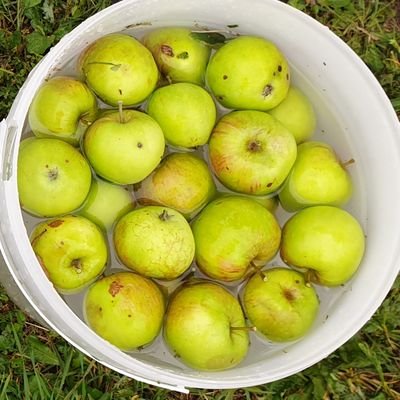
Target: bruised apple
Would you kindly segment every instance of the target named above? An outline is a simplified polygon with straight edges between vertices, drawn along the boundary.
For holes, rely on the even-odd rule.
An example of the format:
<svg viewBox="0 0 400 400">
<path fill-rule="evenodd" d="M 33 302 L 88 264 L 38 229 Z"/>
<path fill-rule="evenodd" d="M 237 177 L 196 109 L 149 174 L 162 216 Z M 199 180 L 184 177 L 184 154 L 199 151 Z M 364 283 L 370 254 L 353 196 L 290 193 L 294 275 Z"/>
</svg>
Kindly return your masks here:
<svg viewBox="0 0 400 400">
<path fill-rule="evenodd" d="M 131 272 L 118 272 L 98 280 L 89 288 L 84 301 L 84 315 L 89 326 L 100 336 L 122 350 L 129 351 L 151 343 L 157 336 L 161 330 L 165 307 L 165 301 L 162 293 L 158 286 L 151 280 Z"/>
</svg>

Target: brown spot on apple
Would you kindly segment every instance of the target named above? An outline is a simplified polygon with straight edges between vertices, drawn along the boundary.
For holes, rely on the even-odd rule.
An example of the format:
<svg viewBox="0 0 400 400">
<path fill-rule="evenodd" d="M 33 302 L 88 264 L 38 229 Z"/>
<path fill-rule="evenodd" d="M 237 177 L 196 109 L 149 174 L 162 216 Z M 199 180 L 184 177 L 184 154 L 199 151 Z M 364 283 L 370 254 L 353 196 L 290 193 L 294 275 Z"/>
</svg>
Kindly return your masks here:
<svg viewBox="0 0 400 400">
<path fill-rule="evenodd" d="M 116 280 L 112 282 L 109 287 L 109 293 L 113 296 L 111 297 L 115 297 L 124 286 L 117 280 Z"/>
<path fill-rule="evenodd" d="M 271 84 L 267 84 L 264 88 L 262 94 L 263 97 L 267 97 L 271 95 L 273 91 L 274 88 L 273 87 Z"/>
<path fill-rule="evenodd" d="M 283 289 L 283 294 L 286 299 L 291 302 L 292 301 L 293 301 L 297 298 L 296 293 L 296 291 L 292 289 L 286 288 Z"/>
<path fill-rule="evenodd" d="M 161 52 L 167 56 L 172 57 L 174 57 L 174 53 L 172 47 L 168 46 L 170 45 L 162 44 L 160 48 Z"/>
<path fill-rule="evenodd" d="M 250 141 L 249 140 L 247 147 L 249 151 L 256 153 L 256 152 L 260 152 L 262 149 L 262 145 L 260 141 L 254 139 Z"/>
<path fill-rule="evenodd" d="M 223 75 L 223 80 L 225 80 L 229 77 L 227 75 Z"/>
<path fill-rule="evenodd" d="M 47 232 L 47 229 L 45 229 L 42 231 L 35 237 L 31 240 L 31 244 L 33 247 L 38 239 L 39 241 L 39 238 Z"/>
<path fill-rule="evenodd" d="M 256 183 L 251 185 L 250 184 L 249 189 L 250 193 L 254 193 L 258 191 L 261 187 L 261 183 L 259 182 Z"/>
<path fill-rule="evenodd" d="M 49 223 L 47 225 L 52 228 L 55 228 L 63 224 L 65 222 L 62 220 L 57 219 L 57 220 L 52 221 Z"/>
</svg>

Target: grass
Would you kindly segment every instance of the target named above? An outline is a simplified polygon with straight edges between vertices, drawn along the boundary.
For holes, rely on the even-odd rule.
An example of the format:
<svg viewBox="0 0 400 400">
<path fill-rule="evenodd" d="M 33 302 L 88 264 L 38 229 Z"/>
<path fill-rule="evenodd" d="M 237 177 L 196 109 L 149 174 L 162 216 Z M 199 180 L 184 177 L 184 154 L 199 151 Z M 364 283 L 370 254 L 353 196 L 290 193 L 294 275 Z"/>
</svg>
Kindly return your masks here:
<svg viewBox="0 0 400 400">
<path fill-rule="evenodd" d="M 38 325 L 23 314 L 10 300 L 4 290 L 0 288 L 0 400 L 7 399 L 123 400 L 164 399 L 271 400 L 285 399 L 290 400 L 319 400 L 400 399 L 400 278 L 398 278 L 383 304 L 363 329 L 344 345 L 326 359 L 301 373 L 273 383 L 239 390 L 193 390 L 189 396 L 157 388 L 125 377 L 104 367 L 80 353 L 56 334 Z M 6 116 L 13 100 L 29 72 L 45 53 L 53 45 L 65 34 L 90 15 L 110 4 L 110 0 L 15 0 L 0 0 L 0 119 Z M 323 23 L 342 38 L 359 54 L 379 80 L 399 115 L 400 111 L 400 67 L 399 63 L 400 41 L 400 4 L 395 0 L 289 0 L 289 4 L 302 10 Z"/>
</svg>

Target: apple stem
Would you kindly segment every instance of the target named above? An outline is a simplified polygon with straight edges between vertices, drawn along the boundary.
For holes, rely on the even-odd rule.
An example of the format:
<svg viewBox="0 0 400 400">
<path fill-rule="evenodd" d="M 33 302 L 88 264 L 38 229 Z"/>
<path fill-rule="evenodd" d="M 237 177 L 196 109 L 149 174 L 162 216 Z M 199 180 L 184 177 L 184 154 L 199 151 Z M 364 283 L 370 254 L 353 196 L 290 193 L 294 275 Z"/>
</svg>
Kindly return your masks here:
<svg viewBox="0 0 400 400">
<path fill-rule="evenodd" d="M 266 273 L 259 269 L 258 268 L 257 272 L 260 276 L 264 282 L 268 281 L 268 278 Z"/>
<path fill-rule="evenodd" d="M 71 265 L 74 269 L 75 268 L 77 273 L 80 274 L 82 271 L 82 267 L 81 260 L 79 259 L 74 259 L 73 261 L 72 259 Z"/>
<path fill-rule="evenodd" d="M 252 262 L 254 261 L 250 262 L 250 265 L 255 272 L 260 275 L 263 281 L 266 282 L 268 279 L 267 274 L 260 269 L 263 268 L 258 266 Z"/>
<path fill-rule="evenodd" d="M 311 287 L 311 283 L 318 283 L 319 279 L 318 278 L 317 272 L 316 274 L 315 270 L 309 269 L 305 272 L 305 283 L 306 287 Z"/>
<path fill-rule="evenodd" d="M 344 168 L 346 168 L 351 165 L 355 163 L 355 160 L 352 158 L 350 158 L 350 159 L 346 161 L 341 163 L 341 166 Z"/>
<path fill-rule="evenodd" d="M 237 326 L 231 326 L 230 328 L 231 330 L 246 331 L 253 331 L 253 332 L 257 331 L 257 328 L 254 326 L 249 326 L 251 327 L 245 326 L 241 326 L 235 327 Z"/>
<path fill-rule="evenodd" d="M 118 103 L 118 107 L 120 123 L 122 124 L 125 123 L 123 112 L 123 104 L 122 100 L 119 100 Z"/>
</svg>

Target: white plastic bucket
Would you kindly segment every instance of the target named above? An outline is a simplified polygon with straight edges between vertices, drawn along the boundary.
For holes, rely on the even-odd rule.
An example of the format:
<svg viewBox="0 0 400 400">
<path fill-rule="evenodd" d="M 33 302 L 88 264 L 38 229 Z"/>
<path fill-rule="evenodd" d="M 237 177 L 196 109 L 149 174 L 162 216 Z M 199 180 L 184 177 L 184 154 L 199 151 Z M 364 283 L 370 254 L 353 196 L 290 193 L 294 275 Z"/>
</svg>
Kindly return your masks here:
<svg viewBox="0 0 400 400">
<path fill-rule="evenodd" d="M 7 268 L 1 264 L 0 278 L 18 305 L 37 319 L 51 327 L 80 350 L 109 367 L 135 379 L 170 389 L 185 392 L 189 387 L 208 388 L 238 388 L 266 383 L 291 375 L 321 360 L 340 346 L 358 331 L 374 313 L 388 292 L 399 270 L 400 214 L 398 203 L 400 196 L 400 130 L 397 118 L 387 97 L 374 77 L 352 50 L 325 27 L 302 13 L 276 0 L 174 0 L 125 0 L 88 19 L 59 42 L 30 74 L 15 101 L 6 120 L 1 121 L 0 144 L 0 245 Z M 200 372 L 189 369 L 166 352 L 160 340 L 142 352 L 125 354 L 96 335 L 68 306 L 46 278 L 31 248 L 19 205 L 16 178 L 16 163 L 20 137 L 25 128 L 25 121 L 29 105 L 35 92 L 44 79 L 68 63 L 89 43 L 108 32 L 122 31 L 133 34 L 144 28 L 135 24 L 152 22 L 152 26 L 179 25 L 192 26 L 196 24 L 227 29 L 227 25 L 238 24 L 236 30 L 242 33 L 262 35 L 274 41 L 288 57 L 293 71 L 293 80 L 313 101 L 319 121 L 316 137 L 332 144 L 344 160 L 354 158 L 356 162 L 351 168 L 356 191 L 348 208 L 362 223 L 367 237 L 366 253 L 358 273 L 346 286 L 333 289 L 317 288 L 321 299 L 321 312 L 315 327 L 304 339 L 286 346 L 268 346 L 255 336 L 251 336 L 252 348 L 249 355 L 238 367 L 222 372 Z"/>
</svg>

